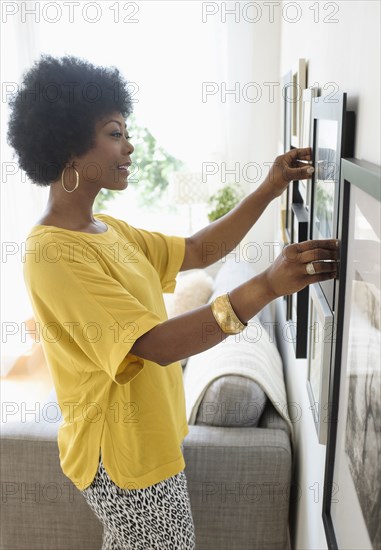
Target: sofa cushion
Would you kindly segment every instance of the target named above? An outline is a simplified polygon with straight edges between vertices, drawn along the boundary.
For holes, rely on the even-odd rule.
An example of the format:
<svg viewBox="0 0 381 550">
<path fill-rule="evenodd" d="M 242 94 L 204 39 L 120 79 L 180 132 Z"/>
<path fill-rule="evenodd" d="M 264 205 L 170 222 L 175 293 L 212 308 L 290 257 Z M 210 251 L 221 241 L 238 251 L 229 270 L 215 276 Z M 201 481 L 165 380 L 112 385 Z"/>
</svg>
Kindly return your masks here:
<svg viewBox="0 0 381 550">
<path fill-rule="evenodd" d="M 165 294 L 163 295 L 167 311 L 168 318 L 176 317 L 206 304 L 212 292 L 213 286 L 213 278 L 208 275 L 203 269 L 196 269 L 185 275 L 181 274 L 177 281 L 175 292 L 171 294 Z M 187 362 L 188 358 L 185 358 L 180 361 L 184 369 Z"/>
<path fill-rule="evenodd" d="M 176 288 L 174 294 L 165 294 L 165 300 L 168 316 L 170 318 L 180 315 L 206 304 L 212 292 L 213 286 L 213 279 L 205 273 L 205 271 L 201 269 L 197 269 L 188 274 L 179 277 L 177 281 Z"/>
<path fill-rule="evenodd" d="M 225 375 L 215 380 L 208 388 L 199 407 L 196 419 L 196 425 L 206 425 L 232 427 L 257 426 L 267 401 L 266 395 L 260 386 L 254 381 L 243 376 L 235 375 Z"/>
<path fill-rule="evenodd" d="M 56 392 L 56 390 L 54 386 L 53 385 L 49 393 L 46 397 L 43 406 L 49 405 L 47 404 L 51 403 L 56 403 L 58 402 Z"/>
</svg>

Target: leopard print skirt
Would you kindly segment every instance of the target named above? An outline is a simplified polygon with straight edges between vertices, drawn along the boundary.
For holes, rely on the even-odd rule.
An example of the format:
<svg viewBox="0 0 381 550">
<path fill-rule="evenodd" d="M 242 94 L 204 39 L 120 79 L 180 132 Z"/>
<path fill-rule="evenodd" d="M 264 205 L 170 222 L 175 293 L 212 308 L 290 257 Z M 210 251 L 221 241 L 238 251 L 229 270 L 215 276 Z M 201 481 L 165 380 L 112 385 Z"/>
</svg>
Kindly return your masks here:
<svg viewBox="0 0 381 550">
<path fill-rule="evenodd" d="M 101 550 L 195 550 L 195 535 L 186 477 L 184 471 L 144 489 L 121 489 L 109 478 L 100 456 L 98 469 L 92 484 L 81 492 L 90 507 L 103 525 L 103 542 Z"/>
</svg>

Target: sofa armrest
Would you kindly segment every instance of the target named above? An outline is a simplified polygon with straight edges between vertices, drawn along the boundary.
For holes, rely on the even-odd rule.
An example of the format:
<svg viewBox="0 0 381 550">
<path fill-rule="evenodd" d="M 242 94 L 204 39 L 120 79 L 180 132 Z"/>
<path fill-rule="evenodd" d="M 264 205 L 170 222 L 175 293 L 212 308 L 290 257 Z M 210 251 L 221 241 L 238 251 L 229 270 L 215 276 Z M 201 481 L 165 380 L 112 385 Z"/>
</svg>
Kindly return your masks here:
<svg viewBox="0 0 381 550">
<path fill-rule="evenodd" d="M 289 438 L 287 432 L 281 429 L 249 428 L 233 428 L 190 425 L 188 434 L 184 440 L 184 456 L 186 464 L 185 470 L 196 531 L 196 545 L 204 550 L 240 550 L 248 548 L 261 548 L 261 550 L 289 550 L 288 516 L 292 458 Z"/>
<path fill-rule="evenodd" d="M 291 437 L 291 434 L 289 426 L 285 419 L 281 417 L 275 408 L 270 400 L 268 398 L 266 405 L 259 422 L 259 427 L 285 431 L 289 438 Z"/>
<path fill-rule="evenodd" d="M 0 431 L 1 439 L 17 439 L 47 442 L 56 442 L 60 423 L 58 422 L 47 422 L 44 418 L 39 421 L 15 422 L 9 421 L 0 423 Z"/>
<path fill-rule="evenodd" d="M 40 422 L 7 422 L 1 424 L 0 459 L 0 474 L 2 494 L 2 501 L 0 509 L 0 519 L 1 527 L 0 550 L 16 549 L 21 550 L 93 550 L 102 546 L 103 527 L 71 480 L 64 475 L 60 466 L 57 436 L 59 423 Z"/>
</svg>

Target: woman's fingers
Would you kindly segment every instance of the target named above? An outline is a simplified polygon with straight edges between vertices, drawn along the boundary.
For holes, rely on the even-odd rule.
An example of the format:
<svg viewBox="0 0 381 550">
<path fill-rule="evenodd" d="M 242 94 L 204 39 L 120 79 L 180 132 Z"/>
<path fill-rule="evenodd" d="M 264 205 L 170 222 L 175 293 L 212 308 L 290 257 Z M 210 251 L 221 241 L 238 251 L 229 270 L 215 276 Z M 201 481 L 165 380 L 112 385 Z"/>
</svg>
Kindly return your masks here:
<svg viewBox="0 0 381 550">
<path fill-rule="evenodd" d="M 303 163 L 298 163 L 302 166 L 295 168 L 289 167 L 288 169 L 287 176 L 290 180 L 296 180 L 309 179 L 311 178 L 314 171 L 314 169 L 312 165 L 307 164 Z"/>
<path fill-rule="evenodd" d="M 279 296 L 290 294 L 297 292 L 309 285 L 313 283 L 335 278 L 338 272 L 338 257 L 339 253 L 338 242 L 336 239 L 324 239 L 320 240 L 313 240 L 290 244 L 284 247 L 281 255 L 277 257 L 274 263 L 266 271 L 266 275 L 269 286 L 274 295 Z"/>
<path fill-rule="evenodd" d="M 298 243 L 296 245 L 301 253 L 302 252 L 310 250 L 320 249 L 331 250 L 337 250 L 339 246 L 339 241 L 336 239 L 316 239 L 314 240 L 309 240 Z"/>
<path fill-rule="evenodd" d="M 312 164 L 308 161 L 295 160 L 293 164 L 293 168 L 308 168 L 312 167 Z"/>
<path fill-rule="evenodd" d="M 310 240 L 285 246 L 283 250 L 283 256 L 289 261 L 294 262 L 307 263 L 320 260 L 337 260 L 339 257 L 338 241 L 334 239 L 326 239 L 324 240 Z"/>
<path fill-rule="evenodd" d="M 299 264 L 298 270 L 306 277 L 308 284 L 322 281 L 333 278 L 337 275 L 338 268 L 339 254 L 338 241 L 334 239 L 316 240 L 306 241 L 287 246 L 284 249 L 285 256 L 288 261 Z"/>
<path fill-rule="evenodd" d="M 310 147 L 306 147 L 308 148 L 299 148 L 291 149 L 288 153 L 288 154 L 292 160 L 299 159 L 307 160 L 311 160 L 312 158 L 312 151 Z"/>
<path fill-rule="evenodd" d="M 289 181 L 293 180 L 302 179 L 310 179 L 314 170 L 313 166 L 309 163 L 312 159 L 312 153 L 311 148 L 298 148 L 290 150 L 286 155 L 287 169 L 287 178 Z"/>
<path fill-rule="evenodd" d="M 338 249 L 330 250 L 319 248 L 316 249 L 310 250 L 300 253 L 300 261 L 303 263 L 315 262 L 321 260 L 339 260 L 339 253 Z"/>
<path fill-rule="evenodd" d="M 305 276 L 308 283 L 320 282 L 328 279 L 333 278 L 337 275 L 339 256 L 338 241 L 331 239 L 329 240 L 313 240 L 286 246 L 283 251 L 286 260 L 298 265 L 298 271 Z"/>
<path fill-rule="evenodd" d="M 337 271 L 337 264 L 336 260 L 331 262 L 316 262 L 312 263 L 313 269 L 315 272 L 314 274 L 310 274 L 308 271 L 308 267 L 306 267 L 311 265 L 309 264 L 303 264 L 303 269 L 305 273 L 311 277 L 315 276 L 316 275 L 328 273 L 332 273 Z"/>
</svg>

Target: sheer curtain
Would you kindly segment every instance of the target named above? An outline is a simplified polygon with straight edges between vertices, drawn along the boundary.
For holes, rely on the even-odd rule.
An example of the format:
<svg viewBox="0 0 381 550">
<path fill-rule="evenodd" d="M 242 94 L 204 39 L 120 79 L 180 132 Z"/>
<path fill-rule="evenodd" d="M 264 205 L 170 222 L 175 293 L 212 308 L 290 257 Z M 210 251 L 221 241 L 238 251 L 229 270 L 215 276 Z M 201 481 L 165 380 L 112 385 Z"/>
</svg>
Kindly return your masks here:
<svg viewBox="0 0 381 550">
<path fill-rule="evenodd" d="M 188 169 L 208 173 L 208 181 L 211 191 L 228 183 L 240 184 L 246 193 L 261 182 L 252 171 L 245 171 L 247 163 L 254 161 L 260 166 L 264 177 L 267 168 L 262 163 L 273 160 L 277 150 L 279 103 L 251 102 L 241 91 L 247 83 L 279 80 L 279 30 L 276 24 L 263 22 L 253 25 L 230 15 L 224 21 L 219 11 L 213 16 L 205 17 L 205 1 L 148 1 L 128 3 L 136 6 L 134 15 L 124 9 L 126 2 L 113 3 L 99 2 L 87 3 L 98 7 L 98 11 L 83 11 L 83 5 L 77 7 L 71 22 L 67 6 L 62 5 L 61 17 L 55 21 L 52 2 L 23 2 L 27 9 L 40 8 L 39 19 L 26 11 L 23 19 L 20 11 L 3 25 L 3 40 L 7 45 L 7 56 L 2 59 L 2 79 L 9 91 L 21 81 L 22 72 L 42 53 L 57 55 L 71 54 L 87 59 L 96 64 L 117 66 L 134 88 L 134 111 L 140 123 L 145 125 L 168 152 L 184 161 Z M 44 210 L 48 196 L 48 189 L 31 184 L 17 166 L 5 139 L 8 111 L 4 98 L 1 106 L 3 119 L 2 144 L 3 157 L 2 198 L 2 302 L 3 358 L 29 342 L 21 323 L 33 314 L 22 278 L 22 255 L 26 234 Z M 271 238 L 272 227 L 264 224 L 261 234 L 265 240 Z M 128 205 L 128 188 L 116 200 Z M 238 2 L 226 2 L 227 7 L 233 8 Z M 235 94 L 223 93 L 234 88 Z"/>
<path fill-rule="evenodd" d="M 25 321 L 33 315 L 22 274 L 22 256 L 25 250 L 25 236 L 44 208 L 48 195 L 48 190 L 31 184 L 18 166 L 13 151 L 6 142 L 6 133 L 9 114 L 7 102 L 8 95 L 20 85 L 22 72 L 31 65 L 38 50 L 38 37 L 32 24 L 15 17 L 8 20 L 6 25 L 2 25 L 2 43 L 7 45 L 7 51 L 3 46 L 1 55 L 2 77 L 2 91 L 1 116 L 2 120 L 1 145 L 2 170 L 1 201 L 1 238 L 2 252 L 1 275 L 1 327 L 2 335 L 1 374 L 5 374 L 17 356 L 31 347 L 32 341 L 27 333 Z"/>
</svg>

